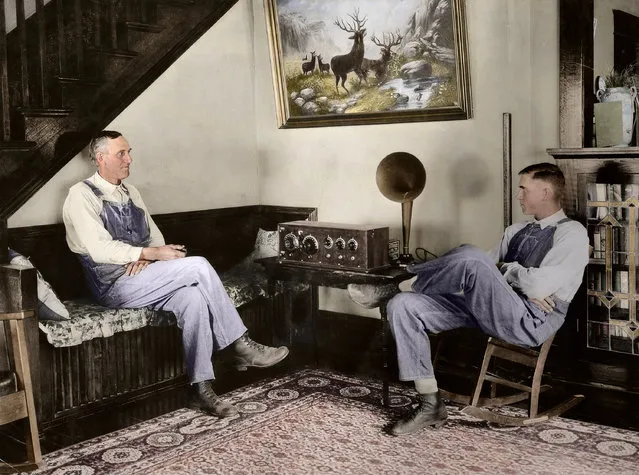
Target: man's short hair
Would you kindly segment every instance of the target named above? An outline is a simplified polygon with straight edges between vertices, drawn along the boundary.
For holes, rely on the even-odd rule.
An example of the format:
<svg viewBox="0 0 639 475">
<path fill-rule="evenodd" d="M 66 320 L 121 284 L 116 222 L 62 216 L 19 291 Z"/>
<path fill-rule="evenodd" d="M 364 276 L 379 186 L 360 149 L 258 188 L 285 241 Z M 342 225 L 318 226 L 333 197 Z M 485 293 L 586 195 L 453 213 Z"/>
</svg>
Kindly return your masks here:
<svg viewBox="0 0 639 475">
<path fill-rule="evenodd" d="M 93 163 L 97 163 L 97 153 L 103 150 L 107 143 L 109 139 L 115 139 L 123 135 L 119 132 L 110 130 L 104 130 L 93 137 L 89 143 L 89 154 L 90 158 Z"/>
<path fill-rule="evenodd" d="M 554 190 L 555 198 L 559 201 L 563 196 L 565 188 L 565 178 L 559 167 L 554 164 L 545 162 L 546 163 L 538 163 L 526 167 L 519 172 L 519 175 L 525 175 L 530 174 L 532 178 L 542 180 L 551 184 Z"/>
</svg>

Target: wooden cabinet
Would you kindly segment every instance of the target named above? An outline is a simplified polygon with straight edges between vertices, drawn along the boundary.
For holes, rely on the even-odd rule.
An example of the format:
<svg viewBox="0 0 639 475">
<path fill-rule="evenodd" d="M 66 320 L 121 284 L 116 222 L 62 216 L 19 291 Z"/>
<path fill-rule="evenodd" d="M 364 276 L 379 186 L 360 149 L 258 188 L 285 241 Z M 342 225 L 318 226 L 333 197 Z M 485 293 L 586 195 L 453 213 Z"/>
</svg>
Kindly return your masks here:
<svg viewBox="0 0 639 475">
<path fill-rule="evenodd" d="M 568 215 L 580 221 L 587 227 L 592 253 L 584 278 L 584 288 L 577 298 L 586 299 L 574 306 L 578 314 L 574 316 L 578 353 L 588 361 L 615 361 L 610 353 L 619 353 L 619 364 L 629 363 L 632 356 L 635 366 L 639 361 L 639 326 L 638 319 L 639 291 L 637 273 L 639 262 L 639 148 L 633 148 L 548 149 L 548 153 L 553 156 L 566 176 L 566 192 L 563 205 Z M 625 173 L 608 173 L 602 178 L 601 168 L 610 163 L 618 164 Z"/>
</svg>

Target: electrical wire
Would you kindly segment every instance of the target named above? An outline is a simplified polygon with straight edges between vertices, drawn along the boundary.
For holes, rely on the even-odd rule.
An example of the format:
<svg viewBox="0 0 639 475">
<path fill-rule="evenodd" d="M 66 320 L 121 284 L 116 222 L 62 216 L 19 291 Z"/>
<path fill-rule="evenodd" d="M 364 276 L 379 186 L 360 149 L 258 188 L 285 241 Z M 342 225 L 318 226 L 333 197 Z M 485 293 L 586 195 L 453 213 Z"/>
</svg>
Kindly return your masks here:
<svg viewBox="0 0 639 475">
<path fill-rule="evenodd" d="M 421 247 L 416 247 L 415 252 L 416 260 L 420 262 L 426 262 L 428 259 L 429 254 L 433 258 L 439 257 L 426 249 Z"/>
</svg>

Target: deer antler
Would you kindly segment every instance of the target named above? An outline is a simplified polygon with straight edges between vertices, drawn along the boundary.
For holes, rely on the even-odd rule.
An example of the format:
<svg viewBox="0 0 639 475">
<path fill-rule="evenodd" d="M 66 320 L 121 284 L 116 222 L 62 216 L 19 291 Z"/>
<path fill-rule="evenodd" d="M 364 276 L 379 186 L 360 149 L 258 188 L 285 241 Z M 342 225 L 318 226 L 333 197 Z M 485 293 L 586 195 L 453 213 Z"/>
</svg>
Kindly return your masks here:
<svg viewBox="0 0 639 475">
<path fill-rule="evenodd" d="M 347 15 L 355 22 L 351 24 L 350 22 L 347 23 L 339 18 L 335 20 L 334 24 L 344 31 L 351 33 L 355 33 L 360 31 L 364 26 L 368 18 L 359 19 L 359 9 L 355 9 L 355 15 L 349 14 Z"/>
<path fill-rule="evenodd" d="M 403 38 L 399 33 L 399 31 L 397 31 L 397 37 L 396 39 L 395 34 L 391 33 L 389 35 L 389 42 L 388 47 L 396 46 L 400 44 L 403 39 Z"/>
<path fill-rule="evenodd" d="M 384 32 L 383 37 L 384 41 L 380 42 L 374 34 L 371 39 L 374 44 L 380 47 L 385 48 L 390 50 L 391 47 L 399 45 L 403 38 L 397 31 L 396 37 L 394 33 L 385 34 Z"/>
</svg>

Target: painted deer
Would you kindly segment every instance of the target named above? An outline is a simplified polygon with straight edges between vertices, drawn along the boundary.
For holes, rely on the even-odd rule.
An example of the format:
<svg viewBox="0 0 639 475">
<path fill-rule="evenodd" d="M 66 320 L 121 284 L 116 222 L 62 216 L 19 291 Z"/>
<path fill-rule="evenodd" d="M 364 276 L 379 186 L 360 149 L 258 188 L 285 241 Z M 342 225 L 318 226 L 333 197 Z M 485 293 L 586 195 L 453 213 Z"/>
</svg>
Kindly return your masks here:
<svg viewBox="0 0 639 475">
<path fill-rule="evenodd" d="M 330 64 L 322 62 L 322 56 L 320 55 L 318 55 L 318 65 L 320 73 L 322 73 L 326 72 L 330 74 Z"/>
<path fill-rule="evenodd" d="M 315 51 L 311 51 L 311 60 L 307 62 L 302 63 L 302 68 L 304 76 L 308 74 L 306 73 L 310 73 L 312 74 L 315 68 L 316 56 Z"/>
<path fill-rule="evenodd" d="M 335 76 L 336 80 L 336 89 L 339 95 L 338 85 L 341 78 L 343 88 L 349 93 L 348 89 L 344 86 L 347 78 L 347 74 L 352 71 L 356 72 L 361 81 L 362 77 L 361 70 L 361 64 L 364 57 L 364 46 L 363 39 L 366 34 L 366 30 L 364 26 L 367 20 L 366 18 L 359 20 L 359 10 L 355 9 L 355 15 L 348 14 L 353 21 L 352 24 L 339 19 L 335 19 L 335 25 L 344 31 L 353 34 L 348 38 L 354 40 L 351 51 L 347 54 L 335 56 L 331 59 L 330 65 Z"/>
<path fill-rule="evenodd" d="M 365 79 L 366 79 L 369 71 L 373 71 L 379 83 L 386 75 L 389 62 L 393 53 L 392 54 L 391 47 L 401 44 L 403 38 L 398 32 L 395 34 L 391 33 L 387 35 L 385 32 L 383 35 L 383 40 L 381 43 L 374 34 L 370 40 L 376 45 L 382 48 L 380 59 L 374 60 L 364 58 L 361 66 L 361 70 Z"/>
</svg>

